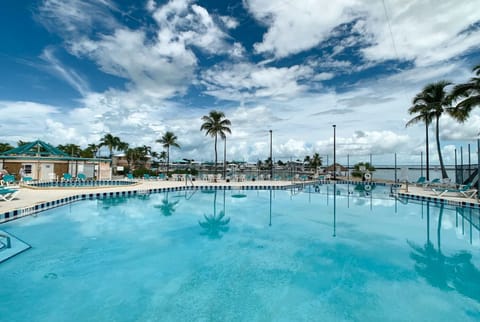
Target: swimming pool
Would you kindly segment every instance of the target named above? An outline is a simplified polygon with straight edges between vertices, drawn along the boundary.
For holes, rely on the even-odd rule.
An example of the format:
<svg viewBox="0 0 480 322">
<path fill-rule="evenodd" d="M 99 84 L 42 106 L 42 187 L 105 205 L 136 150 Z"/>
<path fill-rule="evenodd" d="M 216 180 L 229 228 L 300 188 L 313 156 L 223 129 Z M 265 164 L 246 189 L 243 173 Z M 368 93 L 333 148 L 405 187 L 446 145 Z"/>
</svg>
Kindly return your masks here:
<svg viewBox="0 0 480 322">
<path fill-rule="evenodd" d="M 3 224 L 0 228 L 30 244 L 31 249 L 0 264 L 0 315 L 4 321 L 133 321 L 398 321 L 478 321 L 480 317 L 480 239 L 478 209 L 458 209 L 452 206 L 392 199 L 388 188 L 378 186 L 368 192 L 356 186 L 338 185 L 322 185 L 317 188 L 282 190 L 256 190 L 180 191 L 138 196 L 82 201 Z"/>
</svg>

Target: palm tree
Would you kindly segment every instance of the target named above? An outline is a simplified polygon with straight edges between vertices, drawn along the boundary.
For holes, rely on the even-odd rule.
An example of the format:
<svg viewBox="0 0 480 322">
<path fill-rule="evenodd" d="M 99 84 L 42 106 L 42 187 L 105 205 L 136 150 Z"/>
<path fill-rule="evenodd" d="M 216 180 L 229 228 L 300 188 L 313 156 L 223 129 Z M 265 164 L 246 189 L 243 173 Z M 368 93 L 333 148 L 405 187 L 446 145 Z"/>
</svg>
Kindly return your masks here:
<svg viewBox="0 0 480 322">
<path fill-rule="evenodd" d="M 455 111 L 451 106 L 451 96 L 447 94 L 445 88 L 452 84 L 445 80 L 429 84 L 425 86 L 421 93 L 416 96 L 413 101 L 414 105 L 425 105 L 426 113 L 429 114 L 428 118 L 435 118 L 436 124 L 436 136 L 437 150 L 443 179 L 449 178 L 445 168 L 441 152 L 439 129 L 439 118 L 446 112 L 456 119 L 458 117 Z"/>
<path fill-rule="evenodd" d="M 230 120 L 226 119 L 224 112 L 212 110 L 208 115 L 202 116 L 202 121 L 205 121 L 201 126 L 200 130 L 205 131 L 205 135 L 209 135 L 215 139 L 215 146 L 214 144 L 215 152 L 215 175 L 217 172 L 217 138 L 219 135 L 222 139 L 226 139 L 226 133 L 232 134 L 229 127 L 231 124 Z"/>
<path fill-rule="evenodd" d="M 322 160 L 319 154 L 318 153 L 314 153 L 310 161 L 310 163 L 311 167 L 315 170 L 313 171 L 316 172 L 318 167 L 322 165 Z"/>
<path fill-rule="evenodd" d="M 27 144 L 31 142 L 19 140 L 17 143 L 17 147 L 19 147 Z"/>
<path fill-rule="evenodd" d="M 93 144 L 89 144 L 85 150 L 86 150 L 90 151 L 88 153 L 89 155 L 91 151 L 91 155 L 94 159 L 96 156 L 96 154 L 100 147 L 99 145 L 92 143 Z"/>
<path fill-rule="evenodd" d="M 158 143 L 162 143 L 163 147 L 167 149 L 167 176 L 168 178 L 169 166 L 169 152 L 170 146 L 180 148 L 180 146 L 177 141 L 177 137 L 173 132 L 167 131 L 162 137 L 162 138 L 155 141 Z"/>
<path fill-rule="evenodd" d="M 429 180 L 429 133 L 428 129 L 433 119 L 433 116 L 428 106 L 422 102 L 423 100 L 423 92 L 418 94 L 417 94 L 413 101 L 413 106 L 409 108 L 408 112 L 412 115 L 417 114 L 415 117 L 406 123 L 406 127 L 410 126 L 417 123 L 422 122 L 425 124 L 426 140 L 426 180 Z"/>
<path fill-rule="evenodd" d="M 108 148 L 109 152 L 109 157 L 111 158 L 113 154 L 113 150 L 116 149 L 121 142 L 120 138 L 112 135 L 113 134 L 107 133 L 109 134 L 105 134 L 105 135 L 100 141 L 99 147 L 101 147 L 105 146 Z"/>
<path fill-rule="evenodd" d="M 73 157 L 75 156 L 79 156 L 80 155 L 82 151 L 80 147 L 81 146 L 79 146 L 75 144 L 68 144 L 64 145 L 58 145 L 57 148 L 62 151 L 68 154 Z"/>
<path fill-rule="evenodd" d="M 456 85 L 453 89 L 451 95 L 452 99 L 456 101 L 460 99 L 461 101 L 455 106 L 457 115 L 456 119 L 461 122 L 464 122 L 469 116 L 472 109 L 477 106 L 480 106 L 480 65 L 478 65 L 473 68 L 473 72 L 475 73 L 476 77 L 471 78 L 467 83 Z"/>
</svg>

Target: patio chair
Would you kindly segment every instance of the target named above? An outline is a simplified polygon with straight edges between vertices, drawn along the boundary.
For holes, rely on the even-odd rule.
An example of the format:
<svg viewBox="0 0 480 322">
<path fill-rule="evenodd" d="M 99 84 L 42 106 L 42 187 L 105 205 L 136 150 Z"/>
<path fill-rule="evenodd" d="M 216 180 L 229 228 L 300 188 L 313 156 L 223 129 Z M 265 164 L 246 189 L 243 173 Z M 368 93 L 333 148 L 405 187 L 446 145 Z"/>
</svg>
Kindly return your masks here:
<svg viewBox="0 0 480 322">
<path fill-rule="evenodd" d="M 15 182 L 15 176 L 11 174 L 7 174 L 3 176 L 2 180 L 4 184 L 9 185 L 14 184 Z"/>
<path fill-rule="evenodd" d="M 438 178 L 437 178 L 433 179 L 433 180 L 429 182 L 425 182 L 424 187 L 425 188 L 437 187 L 438 186 L 442 184 L 441 180 Z"/>
<path fill-rule="evenodd" d="M 71 181 L 72 179 L 72 175 L 69 173 L 63 173 L 62 181 Z"/>
<path fill-rule="evenodd" d="M 127 175 L 127 179 L 129 180 L 133 180 L 134 178 L 133 174 L 132 173 L 128 173 Z"/>
<path fill-rule="evenodd" d="M 427 182 L 425 177 L 424 176 L 420 176 L 417 180 L 417 181 L 413 183 L 414 185 L 418 186 L 422 186 L 426 184 L 426 182 Z"/>
<path fill-rule="evenodd" d="M 442 197 L 443 196 L 448 193 L 454 193 L 461 197 L 468 198 L 473 198 L 473 196 L 477 193 L 477 189 L 472 189 L 471 187 L 471 183 L 462 186 L 458 189 L 448 188 L 432 188 L 432 190 L 436 196 Z"/>
<path fill-rule="evenodd" d="M 16 189 L 2 188 L 0 190 L 0 199 L 5 201 L 9 201 L 13 200 L 16 196 L 18 194 L 19 190 Z"/>
<path fill-rule="evenodd" d="M 29 182 L 33 180 L 33 178 L 29 176 L 25 176 L 22 178 L 22 182 Z"/>
<path fill-rule="evenodd" d="M 77 176 L 77 180 L 84 181 L 85 181 L 87 177 L 86 176 L 86 175 L 82 173 L 78 173 Z"/>
</svg>

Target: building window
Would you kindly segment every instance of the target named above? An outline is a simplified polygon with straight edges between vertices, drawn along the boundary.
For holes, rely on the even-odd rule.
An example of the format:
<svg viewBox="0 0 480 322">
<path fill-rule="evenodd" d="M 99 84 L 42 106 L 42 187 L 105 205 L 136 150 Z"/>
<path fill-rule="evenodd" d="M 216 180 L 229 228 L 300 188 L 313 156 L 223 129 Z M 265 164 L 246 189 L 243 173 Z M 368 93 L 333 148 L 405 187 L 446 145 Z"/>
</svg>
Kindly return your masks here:
<svg viewBox="0 0 480 322">
<path fill-rule="evenodd" d="M 28 164 L 24 165 L 25 174 L 27 175 L 31 175 L 32 171 L 32 166 L 31 164 Z"/>
</svg>

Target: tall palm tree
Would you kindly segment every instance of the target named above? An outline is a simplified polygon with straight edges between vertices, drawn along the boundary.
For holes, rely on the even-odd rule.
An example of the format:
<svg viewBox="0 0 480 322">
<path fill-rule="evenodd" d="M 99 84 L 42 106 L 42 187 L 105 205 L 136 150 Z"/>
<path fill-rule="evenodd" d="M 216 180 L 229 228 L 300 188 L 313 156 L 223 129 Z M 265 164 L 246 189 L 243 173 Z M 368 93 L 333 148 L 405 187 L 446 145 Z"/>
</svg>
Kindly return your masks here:
<svg viewBox="0 0 480 322">
<path fill-rule="evenodd" d="M 113 154 L 113 150 L 116 149 L 121 142 L 120 138 L 109 133 L 108 134 L 104 134 L 106 135 L 100 140 L 99 148 L 100 147 L 106 146 L 108 148 L 109 152 L 109 157 L 111 158 Z"/>
<path fill-rule="evenodd" d="M 467 83 L 461 84 L 456 85 L 453 89 L 451 95 L 453 100 L 456 101 L 460 100 L 457 104 L 455 113 L 457 113 L 456 118 L 458 121 L 463 122 L 469 117 L 471 110 L 475 107 L 480 106 L 480 65 L 478 65 L 473 68 L 473 72 L 475 73 L 476 77 L 471 78 Z"/>
<path fill-rule="evenodd" d="M 177 141 L 177 137 L 173 132 L 167 131 L 162 137 L 162 138 L 155 141 L 158 143 L 162 143 L 163 147 L 167 149 L 167 175 L 168 177 L 169 167 L 169 150 L 171 146 L 174 147 L 180 148 L 180 146 Z"/>
<path fill-rule="evenodd" d="M 425 124 L 426 146 L 426 180 L 430 180 L 429 175 L 429 126 L 433 120 L 433 115 L 430 110 L 428 106 L 423 102 L 423 92 L 417 94 L 413 100 L 413 106 L 409 108 L 408 112 L 412 115 L 415 114 L 417 115 L 406 123 L 406 127 L 422 122 Z"/>
<path fill-rule="evenodd" d="M 425 105 L 425 109 L 428 111 L 429 117 L 434 118 L 436 122 L 436 126 L 435 130 L 438 155 L 443 179 L 449 178 L 445 168 L 441 151 L 439 128 L 440 130 L 439 123 L 440 117 L 446 112 L 456 119 L 457 117 L 454 110 L 451 106 L 451 97 L 444 88 L 452 84 L 450 82 L 442 80 L 435 83 L 432 83 L 425 86 L 421 93 L 416 96 L 413 101 L 413 105 Z"/>
<path fill-rule="evenodd" d="M 217 138 L 219 135 L 222 139 L 226 139 L 226 133 L 232 134 L 229 127 L 231 124 L 230 120 L 226 119 L 224 112 L 212 110 L 208 115 L 202 116 L 202 121 L 205 121 L 201 126 L 200 130 L 205 131 L 205 135 L 209 135 L 215 139 L 215 145 L 214 143 L 215 153 L 215 175 L 217 172 Z"/>
<path fill-rule="evenodd" d="M 311 167 L 315 170 L 313 171 L 316 172 L 318 167 L 322 165 L 322 160 L 319 154 L 318 153 L 314 153 L 310 161 L 310 163 Z"/>
</svg>

